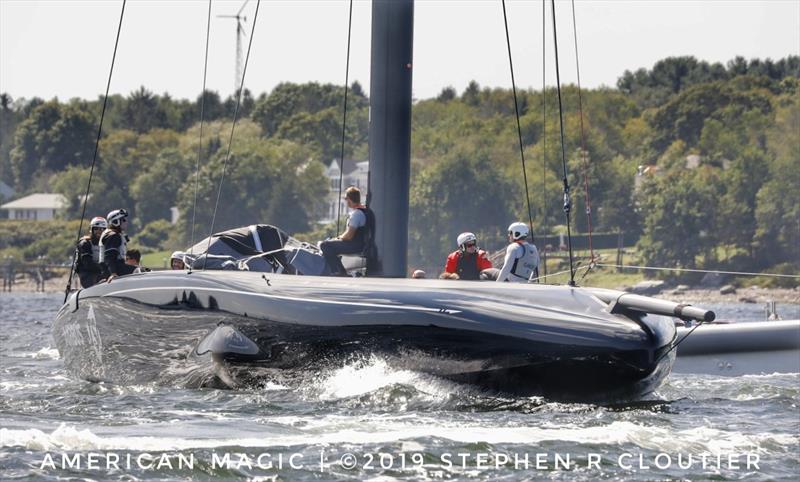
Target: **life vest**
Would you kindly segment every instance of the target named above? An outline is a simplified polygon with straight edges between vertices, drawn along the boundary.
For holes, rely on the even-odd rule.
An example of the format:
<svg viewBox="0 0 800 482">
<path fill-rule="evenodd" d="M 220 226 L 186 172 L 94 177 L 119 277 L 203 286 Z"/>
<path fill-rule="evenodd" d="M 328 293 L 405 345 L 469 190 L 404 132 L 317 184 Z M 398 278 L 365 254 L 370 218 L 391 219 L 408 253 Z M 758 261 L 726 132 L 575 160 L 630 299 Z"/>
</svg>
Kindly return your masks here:
<svg viewBox="0 0 800 482">
<path fill-rule="evenodd" d="M 111 229 L 106 229 L 100 236 L 98 248 L 98 262 L 103 263 L 107 262 L 106 257 L 106 250 L 116 250 L 117 254 L 116 258 L 124 263 L 125 261 L 127 236 L 124 235 L 120 232 L 115 231 Z"/>
<path fill-rule="evenodd" d="M 372 210 L 367 207 L 358 207 L 356 209 L 362 212 L 365 217 L 365 224 L 357 229 L 353 239 L 360 242 L 365 251 L 370 245 L 374 243 L 375 225 L 375 216 Z"/>
<path fill-rule="evenodd" d="M 473 255 L 470 255 L 460 249 L 448 254 L 444 272 L 458 274 L 459 279 L 472 280 L 476 280 L 480 279 L 480 273 L 484 270 L 492 267 L 492 263 L 486 256 L 486 252 L 481 249 L 477 250 Z"/>
<path fill-rule="evenodd" d="M 519 255 L 520 250 L 523 250 L 522 255 L 516 257 L 511 268 L 510 273 L 509 281 L 520 282 L 527 282 L 538 268 L 539 260 L 539 256 L 537 248 L 533 245 L 527 242 L 516 243 L 519 247 L 515 249 L 515 254 Z"/>
<path fill-rule="evenodd" d="M 100 248 L 99 243 L 95 243 L 91 238 L 92 237 L 88 235 L 83 237 L 79 240 L 78 247 L 78 251 L 81 256 L 91 253 L 93 263 L 99 263 Z"/>
</svg>

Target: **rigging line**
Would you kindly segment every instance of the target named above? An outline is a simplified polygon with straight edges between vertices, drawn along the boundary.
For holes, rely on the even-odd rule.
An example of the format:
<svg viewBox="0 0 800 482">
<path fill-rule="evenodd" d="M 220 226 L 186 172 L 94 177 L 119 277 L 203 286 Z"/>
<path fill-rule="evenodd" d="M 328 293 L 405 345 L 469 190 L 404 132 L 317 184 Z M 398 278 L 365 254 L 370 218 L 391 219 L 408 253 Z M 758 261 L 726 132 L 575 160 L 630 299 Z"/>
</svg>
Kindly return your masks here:
<svg viewBox="0 0 800 482">
<path fill-rule="evenodd" d="M 250 37 L 248 43 L 248 47 L 239 88 L 237 98 L 227 151 L 224 160 L 222 172 L 212 218 L 211 227 L 208 238 L 208 243 L 206 251 L 207 258 L 210 248 L 211 238 L 213 234 L 214 226 L 223 184 L 227 166 L 230 156 L 231 148 L 236 124 L 243 91 L 243 87 L 245 80 L 247 67 L 251 50 L 255 27 L 257 22 L 257 17 L 261 0 L 257 0 Z M 208 263 L 207 259 L 203 266 L 204 272 Z"/>
<path fill-rule="evenodd" d="M 502 0 L 502 4 L 504 19 L 505 31 L 511 76 L 512 84 L 512 88 L 516 118 L 517 129 L 522 167 L 524 181 L 531 238 L 531 242 L 533 242 L 533 232 L 531 207 L 525 162 L 519 111 L 515 83 L 514 72 L 511 49 L 506 10 L 505 0 Z"/>
<path fill-rule="evenodd" d="M 340 232 L 340 224 L 342 200 L 343 177 L 344 165 L 344 153 L 346 129 L 347 107 L 350 54 L 352 20 L 353 0 L 350 0 L 349 9 L 348 34 L 347 41 L 346 73 L 344 89 L 344 100 L 342 124 L 341 146 L 340 153 L 340 164 L 339 187 L 337 202 L 336 232 L 334 236 L 338 236 Z"/>
<path fill-rule="evenodd" d="M 677 271 L 703 273 L 728 274 L 733 275 L 752 276 L 775 277 L 781 278 L 800 279 L 800 275 L 792 275 L 772 273 L 739 272 L 735 271 L 705 270 L 700 269 L 678 268 L 656 267 L 646 266 L 624 265 L 600 263 L 595 263 L 596 266 L 646 270 L 665 271 Z"/>
<path fill-rule="evenodd" d="M 595 259 L 592 240 L 592 212 L 590 198 L 588 177 L 589 177 L 586 142 L 586 138 L 584 126 L 584 115 L 582 105 L 582 97 L 580 75 L 578 50 L 577 29 L 575 9 L 575 2 L 572 0 L 572 14 L 575 54 L 576 62 L 577 82 L 580 118 L 581 140 L 581 147 L 583 166 L 583 171 L 585 198 L 585 209 L 587 217 L 588 233 L 588 238 L 591 260 Z"/>
<path fill-rule="evenodd" d="M 546 283 L 547 273 L 547 245 L 546 241 L 547 225 L 547 199 L 546 180 L 547 176 L 546 161 L 547 146 L 546 137 L 546 73 L 546 0 L 542 0 L 542 113 L 543 117 L 542 130 L 542 184 L 543 206 L 542 219 L 544 238 L 544 246 L 542 246 L 543 262 L 543 282 Z"/>
<path fill-rule="evenodd" d="M 126 2 L 128 0 L 123 0 L 118 26 L 112 59 L 108 77 L 106 91 L 103 102 L 96 140 L 89 177 L 83 202 L 82 212 L 78 232 L 76 238 L 76 248 L 73 259 L 69 277 L 65 292 L 65 298 L 64 302 L 66 302 L 70 291 L 78 256 L 77 247 L 77 243 L 80 239 L 88 201 L 93 174 L 95 168 L 104 118 L 106 110 L 110 87 L 120 35 Z"/>
<path fill-rule="evenodd" d="M 209 0 L 208 5 L 207 26 L 205 52 L 204 64 L 203 83 L 201 93 L 201 102 L 200 117 L 199 136 L 198 149 L 195 173 L 195 179 L 194 194 L 192 214 L 191 241 L 189 255 L 193 253 L 196 218 L 197 197 L 199 181 L 199 169 L 201 160 L 204 119 L 204 109 L 206 88 L 208 57 L 210 30 L 211 6 L 211 0 Z M 189 272 L 192 271 L 191 265 L 189 265 Z"/>
<path fill-rule="evenodd" d="M 567 273 L 571 273 L 574 271 L 570 270 L 566 270 L 562 271 L 550 274 L 551 277 L 553 277 L 561 275 Z M 583 269 L 587 270 L 591 269 L 591 265 L 586 265 L 588 266 L 580 266 L 576 268 L 575 268 L 574 272 L 577 272 Z M 541 276 L 539 277 L 532 278 L 528 280 L 528 283 L 535 282 L 539 282 L 537 281 L 543 278 Z"/>
<path fill-rule="evenodd" d="M 564 200 L 563 209 L 566 216 L 570 269 L 570 280 L 568 284 L 575 287 L 573 263 L 573 254 L 571 238 L 570 215 L 571 208 L 570 189 L 568 181 L 568 173 L 567 168 L 564 135 L 563 110 L 560 84 L 559 63 L 558 59 L 557 36 L 555 8 L 555 0 L 551 0 L 551 7 L 554 43 L 555 63 L 555 68 L 557 80 L 557 90 L 559 110 L 559 114 L 561 145 L 563 173 L 563 190 Z"/>
<path fill-rule="evenodd" d="M 670 349 L 665 352 L 656 360 L 655 365 L 659 362 L 680 344 L 686 339 L 700 326 L 706 323 L 705 321 L 699 321 L 689 332 L 676 343 L 670 347 Z"/>
</svg>

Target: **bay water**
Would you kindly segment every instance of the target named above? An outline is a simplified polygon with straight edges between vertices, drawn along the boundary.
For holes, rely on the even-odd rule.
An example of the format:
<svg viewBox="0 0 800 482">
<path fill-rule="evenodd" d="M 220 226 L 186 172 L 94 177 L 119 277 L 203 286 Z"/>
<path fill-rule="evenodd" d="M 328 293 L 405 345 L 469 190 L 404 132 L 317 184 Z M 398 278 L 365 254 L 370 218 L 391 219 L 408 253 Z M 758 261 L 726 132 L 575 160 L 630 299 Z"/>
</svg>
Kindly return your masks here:
<svg viewBox="0 0 800 482">
<path fill-rule="evenodd" d="M 672 374 L 661 388 L 645 400 L 612 406 L 557 403 L 539 398 L 502 396 L 415 372 L 393 369 L 378 357 L 368 357 L 339 368 L 318 372 L 298 386 L 288 387 L 276 379 L 242 391 L 189 387 L 156 379 L 144 385 L 121 386 L 78 380 L 66 371 L 52 340 L 51 324 L 63 298 L 59 294 L 5 293 L 0 294 L 0 480 L 491 480 L 796 480 L 800 474 L 800 373 L 788 373 L 728 378 L 705 375 Z M 729 304 L 711 306 L 721 319 L 763 319 L 761 305 Z M 782 306 L 784 316 L 799 312 L 796 304 Z"/>
</svg>

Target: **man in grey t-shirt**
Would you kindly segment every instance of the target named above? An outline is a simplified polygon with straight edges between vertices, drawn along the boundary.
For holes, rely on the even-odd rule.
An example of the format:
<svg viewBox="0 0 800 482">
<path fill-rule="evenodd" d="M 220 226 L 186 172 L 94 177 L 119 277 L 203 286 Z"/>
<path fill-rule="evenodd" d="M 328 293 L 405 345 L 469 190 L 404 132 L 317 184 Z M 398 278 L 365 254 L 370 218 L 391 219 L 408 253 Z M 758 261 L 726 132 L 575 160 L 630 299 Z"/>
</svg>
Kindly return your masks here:
<svg viewBox="0 0 800 482">
<path fill-rule="evenodd" d="M 369 242 L 374 231 L 375 220 L 374 215 L 370 209 L 361 204 L 361 194 L 358 188 L 351 186 L 345 191 L 345 198 L 348 208 L 352 210 L 348 218 L 345 232 L 336 238 L 323 241 L 320 246 L 331 274 L 344 276 L 347 274 L 341 262 L 339 255 L 346 254 L 362 253 Z"/>
</svg>

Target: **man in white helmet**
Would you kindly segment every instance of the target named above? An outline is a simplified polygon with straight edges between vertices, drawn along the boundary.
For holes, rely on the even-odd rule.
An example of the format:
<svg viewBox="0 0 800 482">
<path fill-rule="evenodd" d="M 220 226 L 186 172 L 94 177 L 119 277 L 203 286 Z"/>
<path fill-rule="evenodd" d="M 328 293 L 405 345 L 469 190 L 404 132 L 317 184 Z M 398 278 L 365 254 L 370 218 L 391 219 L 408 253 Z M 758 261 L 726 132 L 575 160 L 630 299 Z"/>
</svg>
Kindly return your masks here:
<svg viewBox="0 0 800 482">
<path fill-rule="evenodd" d="M 100 262 L 106 265 L 109 274 L 108 278 L 108 282 L 119 276 L 131 274 L 135 271 L 135 267 L 125 263 L 128 237 L 125 233 L 128 226 L 128 212 L 124 209 L 117 209 L 109 213 L 107 217 L 108 227 L 101 236 L 99 241 L 100 249 Z"/>
<path fill-rule="evenodd" d="M 186 268 L 185 259 L 185 253 L 181 251 L 176 251 L 171 254 L 170 260 L 170 270 L 182 270 Z"/>
<path fill-rule="evenodd" d="M 82 288 L 88 288 L 99 282 L 102 279 L 106 277 L 105 266 L 99 260 L 99 240 L 103 232 L 107 227 L 107 222 L 105 218 L 97 216 L 90 221 L 90 234 L 82 237 L 77 244 L 77 259 L 75 270 L 79 278 Z"/>
<path fill-rule="evenodd" d="M 479 280 L 483 270 L 492 268 L 492 263 L 487 257 L 485 251 L 478 248 L 476 235 L 468 231 L 460 234 L 457 238 L 458 249 L 448 256 L 445 268 L 445 273 L 453 273 L 458 275 L 458 279 L 465 280 Z"/>
<path fill-rule="evenodd" d="M 532 244 L 527 241 L 529 234 L 529 229 L 527 225 L 521 222 L 515 222 L 510 225 L 508 229 L 508 238 L 510 243 L 507 248 L 503 266 L 496 281 L 501 282 L 526 282 L 530 279 L 536 277 L 540 260 L 537 248 Z"/>
</svg>

